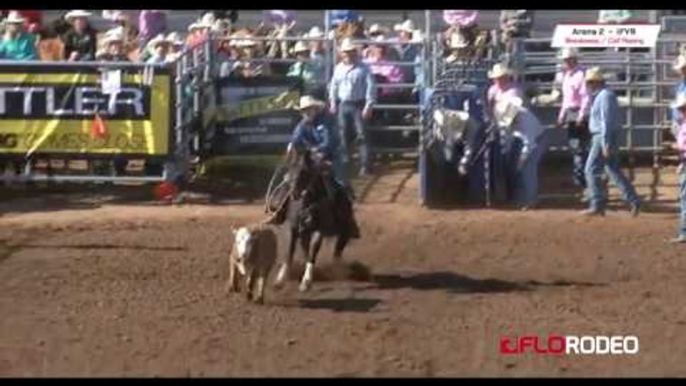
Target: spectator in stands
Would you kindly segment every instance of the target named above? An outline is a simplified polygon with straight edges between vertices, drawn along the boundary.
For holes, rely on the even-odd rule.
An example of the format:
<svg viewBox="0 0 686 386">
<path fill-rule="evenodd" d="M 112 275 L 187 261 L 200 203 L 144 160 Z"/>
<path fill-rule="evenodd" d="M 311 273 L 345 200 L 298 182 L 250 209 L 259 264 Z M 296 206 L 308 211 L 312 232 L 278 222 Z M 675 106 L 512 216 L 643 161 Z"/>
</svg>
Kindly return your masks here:
<svg viewBox="0 0 686 386">
<path fill-rule="evenodd" d="M 377 84 L 395 84 L 410 83 L 401 67 L 395 64 L 387 63 L 390 61 L 387 54 L 392 48 L 385 44 L 385 40 L 383 36 L 377 36 L 374 40 L 379 43 L 369 45 L 367 55 L 363 61 L 369 68 L 372 73 Z M 378 102 L 382 104 L 402 104 L 408 91 L 401 88 L 393 87 L 381 87 L 377 89 Z M 377 117 L 383 117 L 385 123 L 397 123 L 402 115 L 402 111 L 395 111 L 384 111 L 379 114 L 373 114 Z"/>
<path fill-rule="evenodd" d="M 419 46 L 412 44 L 413 40 L 413 35 L 415 28 L 412 20 L 408 19 L 394 28 L 398 35 L 397 40 L 399 44 L 395 48 L 399 61 L 409 63 L 414 63 L 419 54 Z M 415 68 L 412 66 L 403 66 L 402 69 L 406 83 L 413 83 L 415 80 Z"/>
<path fill-rule="evenodd" d="M 140 30 L 139 37 L 139 41 L 140 47 L 145 47 L 150 39 L 160 34 L 166 33 L 167 29 L 167 11 L 161 10 L 142 10 L 139 15 L 139 20 L 138 25 Z"/>
<path fill-rule="evenodd" d="M 7 60 L 37 60 L 36 44 L 36 40 L 34 35 L 24 32 L 24 26 L 25 20 L 17 11 L 12 11 L 4 21 L 6 26 L 4 35 L 0 44 L 0 58 Z"/>
<path fill-rule="evenodd" d="M 168 57 L 170 62 L 176 61 L 182 54 L 185 43 L 183 39 L 178 32 L 171 32 L 167 37 L 167 39 L 170 43 L 169 52 Z"/>
<path fill-rule="evenodd" d="M 343 40 L 339 50 L 344 60 L 336 65 L 330 85 L 329 97 L 330 101 L 330 109 L 332 114 L 338 114 L 338 126 L 341 133 L 342 144 L 347 163 L 349 159 L 348 146 L 347 142 L 349 126 L 353 126 L 357 136 L 356 141 L 359 145 L 360 159 L 361 166 L 359 175 L 366 176 L 371 168 L 364 121 L 372 117 L 372 107 L 376 101 L 375 95 L 374 78 L 368 66 L 360 62 L 358 54 L 359 46 L 355 44 L 349 38 Z"/>
<path fill-rule="evenodd" d="M 472 10 L 444 10 L 443 15 L 444 20 L 450 27 L 443 33 L 445 47 L 449 50 L 452 40 L 455 35 L 462 35 L 462 38 L 467 42 L 467 46 L 463 48 L 462 54 L 467 60 L 467 57 L 475 59 L 484 57 L 487 53 L 488 48 L 491 39 L 488 31 L 481 29 L 478 24 L 479 12 Z"/>
<path fill-rule="evenodd" d="M 129 59 L 124 50 L 124 42 L 125 38 L 120 29 L 115 29 L 107 32 L 103 39 L 103 43 L 105 51 L 97 57 L 97 60 L 113 62 L 127 62 Z"/>
<path fill-rule="evenodd" d="M 633 185 L 620 170 L 618 149 L 621 127 L 619 106 L 616 94 L 606 85 L 605 78 L 599 67 L 588 69 L 585 76 L 587 88 L 592 95 L 592 100 L 589 115 L 589 130 L 592 135 L 591 146 L 585 169 L 585 173 L 590 193 L 589 208 L 581 214 L 588 216 L 603 216 L 607 203 L 607 189 L 601 181 L 602 175 L 606 172 L 619 189 L 625 201 L 630 205 L 632 216 L 639 216 L 641 203 Z"/>
<path fill-rule="evenodd" d="M 457 33 L 453 33 L 449 40 L 448 47 L 450 54 L 446 57 L 445 62 L 447 65 L 451 65 L 456 64 L 464 60 L 468 59 L 468 52 L 469 44 L 463 34 Z"/>
<path fill-rule="evenodd" d="M 271 74 L 271 71 L 268 63 L 254 61 L 252 60 L 260 58 L 256 41 L 252 39 L 253 35 L 246 31 L 234 33 L 233 39 L 235 39 L 234 43 L 237 48 L 237 60 L 233 66 L 232 74 L 241 77 L 249 78 L 250 77 L 267 76 Z"/>
<path fill-rule="evenodd" d="M 585 82 L 585 69 L 578 64 L 578 51 L 573 48 L 565 48 L 560 53 L 559 57 L 563 62 L 563 68 L 557 77 L 562 89 L 562 104 L 557 119 L 557 126 L 566 129 L 570 149 L 573 156 L 573 179 L 576 185 L 584 189 L 586 188 L 586 182 L 584 174 L 584 170 L 590 142 L 590 136 L 587 125 L 590 101 Z"/>
<path fill-rule="evenodd" d="M 42 29 L 43 17 L 43 11 L 37 10 L 5 10 L 0 13 L 0 17 L 4 18 L 8 16 L 10 12 L 14 11 L 18 13 L 24 20 L 24 30 L 31 34 L 37 35 L 41 34 Z"/>
<path fill-rule="evenodd" d="M 356 11 L 352 10 L 331 10 L 329 13 L 329 22 L 332 27 L 335 28 L 342 24 L 350 24 L 354 23 L 358 21 L 360 17 Z"/>
<path fill-rule="evenodd" d="M 523 43 L 520 39 L 529 38 L 533 25 L 533 11 L 529 10 L 502 10 L 500 17 L 500 41 L 503 51 L 503 55 L 500 59 L 505 62 L 519 73 L 524 69 L 523 54 Z"/>
<path fill-rule="evenodd" d="M 97 48 L 97 32 L 89 25 L 88 18 L 92 13 L 82 10 L 74 10 L 67 13 L 65 19 L 72 24 L 72 29 L 67 32 L 63 38 L 65 49 L 65 55 L 68 61 L 90 61 L 95 59 Z"/>
<path fill-rule="evenodd" d="M 686 94 L 686 56 L 682 54 L 683 55 L 679 55 L 673 67 L 674 70 L 679 73 L 680 79 L 675 86 L 674 92 L 675 98 L 682 94 Z M 676 137 L 679 130 L 684 123 L 684 119 L 676 108 L 671 108 L 672 130 L 672 134 Z"/>
<path fill-rule="evenodd" d="M 199 20 L 193 23 L 188 27 L 189 33 L 187 37 L 186 44 L 189 49 L 192 49 L 200 45 L 205 43 L 208 35 L 215 22 L 215 20 L 211 13 L 207 13 Z"/>
<path fill-rule="evenodd" d="M 104 19 L 109 20 L 121 28 L 122 33 L 124 37 L 124 44 L 123 48 L 126 55 L 129 55 L 138 49 L 138 36 L 139 32 L 135 25 L 132 22 L 132 15 L 130 11 L 114 10 L 104 10 L 102 15 Z"/>
<path fill-rule="evenodd" d="M 154 38 L 151 39 L 146 48 L 149 53 L 149 58 L 145 63 L 152 64 L 161 64 L 170 62 L 168 56 L 171 43 L 164 35 L 161 34 Z"/>
<path fill-rule="evenodd" d="M 314 70 L 314 67 L 310 61 L 310 54 L 308 46 L 303 41 L 298 41 L 294 47 L 293 52 L 296 56 L 297 62 L 292 64 L 289 69 L 287 75 L 289 77 L 293 77 L 300 78 L 303 83 L 304 94 L 313 95 L 313 91 L 321 86 L 320 81 L 317 77 L 317 75 Z"/>
</svg>

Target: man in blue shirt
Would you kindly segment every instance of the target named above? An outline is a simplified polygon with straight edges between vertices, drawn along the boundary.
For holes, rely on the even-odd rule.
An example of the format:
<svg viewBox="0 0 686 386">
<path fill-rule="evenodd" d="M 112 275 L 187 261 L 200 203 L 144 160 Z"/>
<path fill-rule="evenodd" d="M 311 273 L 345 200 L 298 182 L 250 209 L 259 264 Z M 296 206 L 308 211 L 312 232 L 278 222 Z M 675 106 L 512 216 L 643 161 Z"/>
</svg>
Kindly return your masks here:
<svg viewBox="0 0 686 386">
<path fill-rule="evenodd" d="M 333 127 L 332 120 L 325 111 L 326 104 L 310 96 L 305 96 L 301 98 L 299 108 L 304 118 L 299 122 L 294 131 L 289 148 L 289 156 L 295 152 L 301 154 L 309 150 L 316 163 L 330 162 L 331 164 L 336 182 L 347 189 L 350 187 L 346 173 L 345 165 L 342 161 L 341 147 L 339 138 Z"/>
<path fill-rule="evenodd" d="M 344 157 L 344 161 L 347 165 L 349 159 L 347 135 L 350 125 L 354 126 L 356 132 L 361 164 L 360 176 L 366 175 L 370 166 L 369 161 L 369 154 L 364 121 L 371 118 L 372 107 L 376 100 L 376 92 L 374 86 L 374 78 L 368 66 L 360 61 L 358 51 L 359 47 L 347 38 L 342 41 L 340 49 L 343 57 L 342 62 L 336 65 L 330 85 L 329 95 L 330 103 L 330 110 L 332 114 L 337 114 L 342 150 Z"/>
<path fill-rule="evenodd" d="M 675 86 L 675 91 L 674 98 L 676 99 L 681 94 L 686 94 L 686 56 L 680 55 L 677 59 L 676 63 L 673 68 L 680 75 L 681 79 Z M 682 117 L 677 108 L 671 108 L 672 130 L 673 135 L 676 137 L 678 133 L 678 129 L 683 121 Z"/>
<path fill-rule="evenodd" d="M 631 208 L 631 212 L 634 217 L 638 216 L 641 203 L 632 184 L 620 171 L 618 153 L 620 128 L 618 100 L 614 92 L 607 87 L 603 75 L 598 67 L 588 69 L 585 77 L 587 88 L 592 96 L 591 108 L 589 116 L 589 130 L 592 136 L 591 146 L 585 168 L 585 173 L 590 194 L 590 208 L 582 213 L 586 216 L 593 216 L 604 215 L 607 202 L 607 193 L 601 182 L 603 170 L 607 173 L 620 190 L 624 199 L 628 202 Z"/>
</svg>

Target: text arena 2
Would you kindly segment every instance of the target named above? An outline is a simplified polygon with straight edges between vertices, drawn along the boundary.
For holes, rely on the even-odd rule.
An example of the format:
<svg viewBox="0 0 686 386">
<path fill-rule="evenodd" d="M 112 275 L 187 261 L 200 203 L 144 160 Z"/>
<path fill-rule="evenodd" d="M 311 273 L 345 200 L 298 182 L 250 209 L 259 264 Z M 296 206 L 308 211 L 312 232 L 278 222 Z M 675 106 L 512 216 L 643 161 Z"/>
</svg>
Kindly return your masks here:
<svg viewBox="0 0 686 386">
<path fill-rule="evenodd" d="M 501 337 L 500 342 L 500 354 L 523 354 L 530 352 L 537 354 L 560 355 L 633 355 L 639 353 L 639 341 L 637 337 L 633 336 L 573 336 L 551 335 L 542 339 L 537 336 L 532 336 L 508 337 Z"/>
</svg>

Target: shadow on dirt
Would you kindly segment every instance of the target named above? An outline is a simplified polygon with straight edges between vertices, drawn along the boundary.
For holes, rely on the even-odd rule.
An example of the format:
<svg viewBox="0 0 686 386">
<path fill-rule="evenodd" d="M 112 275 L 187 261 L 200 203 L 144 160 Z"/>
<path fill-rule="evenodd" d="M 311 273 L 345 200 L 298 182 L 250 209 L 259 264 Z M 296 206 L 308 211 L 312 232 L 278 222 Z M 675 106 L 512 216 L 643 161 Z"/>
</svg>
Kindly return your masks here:
<svg viewBox="0 0 686 386">
<path fill-rule="evenodd" d="M 562 281 L 557 281 L 549 283 L 534 281 L 517 282 L 494 279 L 476 279 L 450 272 L 433 272 L 429 273 L 422 273 L 404 276 L 400 275 L 374 275 L 372 280 L 375 284 L 368 289 L 393 290 L 407 288 L 417 290 L 445 290 L 451 293 L 500 293 L 529 291 L 533 290 L 537 287 L 556 286 L 603 286 L 606 284 Z"/>
<path fill-rule="evenodd" d="M 298 300 L 297 305 L 299 308 L 310 309 L 322 309 L 329 310 L 333 312 L 353 312 L 364 313 L 369 312 L 376 306 L 381 303 L 381 299 L 371 298 L 358 299 L 356 298 L 341 298 L 339 299 L 333 298 L 327 299 L 304 299 Z"/>
</svg>

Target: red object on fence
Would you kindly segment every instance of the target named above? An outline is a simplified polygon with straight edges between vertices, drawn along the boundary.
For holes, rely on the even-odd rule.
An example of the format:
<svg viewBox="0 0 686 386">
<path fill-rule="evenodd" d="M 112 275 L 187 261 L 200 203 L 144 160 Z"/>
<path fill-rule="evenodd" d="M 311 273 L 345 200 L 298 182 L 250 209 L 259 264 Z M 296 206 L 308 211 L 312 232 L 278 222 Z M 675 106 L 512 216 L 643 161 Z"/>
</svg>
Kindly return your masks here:
<svg viewBox="0 0 686 386">
<path fill-rule="evenodd" d="M 163 182 L 157 186 L 155 190 L 155 196 L 156 200 L 161 201 L 166 201 L 171 203 L 178 190 L 174 184 L 170 182 Z"/>
<path fill-rule="evenodd" d="M 97 112 L 92 123 L 92 128 L 91 132 L 92 136 L 98 138 L 102 138 L 106 136 L 108 132 L 107 126 L 106 125 L 104 121 L 100 116 Z"/>
</svg>

